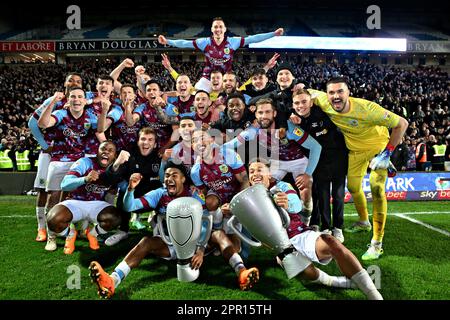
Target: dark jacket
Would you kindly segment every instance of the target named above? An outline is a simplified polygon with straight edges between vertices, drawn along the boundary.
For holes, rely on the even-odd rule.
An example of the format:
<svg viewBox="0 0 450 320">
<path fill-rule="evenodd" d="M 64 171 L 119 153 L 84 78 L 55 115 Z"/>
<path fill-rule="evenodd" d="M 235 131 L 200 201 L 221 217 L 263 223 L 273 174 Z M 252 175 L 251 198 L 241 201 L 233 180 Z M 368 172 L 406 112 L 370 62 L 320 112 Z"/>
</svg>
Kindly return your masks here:
<svg viewBox="0 0 450 320">
<path fill-rule="evenodd" d="M 135 189 L 135 197 L 140 197 L 152 190 L 153 190 L 163 187 L 159 179 L 159 168 L 161 159 L 158 155 L 158 150 L 156 149 L 151 152 L 148 156 L 142 156 L 137 146 L 135 146 L 130 153 L 130 157 L 128 161 L 122 164 L 116 172 L 112 171 L 113 164 L 110 165 L 105 172 L 105 179 L 112 184 L 118 183 L 124 180 L 128 182 L 130 177 L 134 173 L 140 173 L 143 177 L 142 179 Z"/>
</svg>

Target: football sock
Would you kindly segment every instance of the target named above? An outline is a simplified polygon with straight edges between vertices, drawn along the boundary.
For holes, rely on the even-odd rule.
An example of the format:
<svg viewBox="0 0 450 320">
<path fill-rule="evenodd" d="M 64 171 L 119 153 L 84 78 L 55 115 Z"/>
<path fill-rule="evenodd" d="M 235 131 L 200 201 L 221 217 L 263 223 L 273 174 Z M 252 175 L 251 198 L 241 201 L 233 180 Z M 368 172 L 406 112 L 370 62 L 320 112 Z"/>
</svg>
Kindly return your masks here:
<svg viewBox="0 0 450 320">
<path fill-rule="evenodd" d="M 117 288 L 118 286 L 124 278 L 128 275 L 131 270 L 127 263 L 124 261 L 122 261 L 115 269 L 111 276 L 113 278 L 114 282 L 114 287 Z"/>
<path fill-rule="evenodd" d="M 67 238 L 70 238 L 74 236 L 76 229 L 74 224 L 72 222 L 69 227 L 70 228 L 68 233 Z"/>
<path fill-rule="evenodd" d="M 383 300 L 383 299 L 369 275 L 365 269 L 362 269 L 362 270 L 358 272 L 351 277 L 351 279 L 361 291 L 363 291 L 369 300 Z"/>
<path fill-rule="evenodd" d="M 104 234 L 108 232 L 103 229 L 97 224 L 94 228 L 91 229 L 89 233 L 93 236 L 96 237 L 100 234 Z"/>
<path fill-rule="evenodd" d="M 319 269 L 318 268 L 319 276 L 316 280 L 312 281 L 314 283 L 320 283 L 326 286 L 342 288 L 351 288 L 352 284 L 352 281 L 344 276 L 331 276 L 329 275 L 325 272 Z"/>
<path fill-rule="evenodd" d="M 46 225 L 45 211 L 45 207 L 36 207 L 36 214 L 38 225 L 38 229 L 45 229 Z"/>
<path fill-rule="evenodd" d="M 237 275 L 239 275 L 241 269 L 245 268 L 244 264 L 242 259 L 238 253 L 234 253 L 229 260 L 229 263 L 232 268 L 233 268 Z"/>
</svg>

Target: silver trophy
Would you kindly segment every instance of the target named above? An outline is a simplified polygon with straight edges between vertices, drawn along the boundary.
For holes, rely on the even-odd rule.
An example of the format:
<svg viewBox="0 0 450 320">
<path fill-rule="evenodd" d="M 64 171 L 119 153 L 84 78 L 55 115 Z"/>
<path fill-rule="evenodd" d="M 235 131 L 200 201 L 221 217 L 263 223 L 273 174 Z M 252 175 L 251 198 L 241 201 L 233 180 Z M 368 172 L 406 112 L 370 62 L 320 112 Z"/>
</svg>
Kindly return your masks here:
<svg viewBox="0 0 450 320">
<path fill-rule="evenodd" d="M 167 207 L 166 215 L 157 215 L 159 233 L 166 244 L 174 247 L 177 258 L 177 277 L 179 281 L 186 282 L 191 282 L 197 279 L 199 275 L 199 270 L 195 270 L 191 269 L 190 264 L 191 259 L 195 253 L 197 246 L 204 246 L 209 239 L 212 225 L 211 216 L 203 216 L 203 211 L 202 204 L 197 200 L 191 197 L 180 197 L 170 202 Z M 200 240 L 202 225 L 206 228 L 205 237 Z M 166 234 L 162 223 L 165 218 L 167 225 L 168 237 Z"/>
<path fill-rule="evenodd" d="M 269 191 L 262 184 L 257 184 L 246 189 L 234 196 L 230 203 L 230 209 L 233 215 L 228 222 L 229 227 L 244 241 L 253 246 L 257 247 L 264 245 L 275 252 L 281 261 L 281 265 L 284 269 L 289 279 L 294 277 L 305 269 L 311 262 L 294 249 L 289 239 L 286 229 L 289 226 L 290 220 L 288 213 L 280 207 L 276 206 Z M 236 229 L 235 225 L 238 221 L 248 230 L 257 241 L 252 240 L 248 238 Z"/>
</svg>

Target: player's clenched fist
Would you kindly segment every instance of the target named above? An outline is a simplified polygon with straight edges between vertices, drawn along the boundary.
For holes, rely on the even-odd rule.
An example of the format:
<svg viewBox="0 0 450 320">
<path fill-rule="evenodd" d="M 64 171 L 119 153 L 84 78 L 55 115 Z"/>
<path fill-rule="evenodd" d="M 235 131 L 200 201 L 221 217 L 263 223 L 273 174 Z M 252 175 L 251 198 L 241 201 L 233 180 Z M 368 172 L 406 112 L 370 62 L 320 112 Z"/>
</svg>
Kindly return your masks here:
<svg viewBox="0 0 450 320">
<path fill-rule="evenodd" d="M 55 103 L 62 100 L 65 97 L 63 92 L 55 92 L 53 96 L 53 100 Z"/>
<path fill-rule="evenodd" d="M 131 59 L 127 58 L 125 60 L 124 59 L 122 63 L 126 68 L 130 68 L 134 67 L 134 63 Z"/>
<path fill-rule="evenodd" d="M 163 35 L 159 35 L 158 38 L 158 42 L 163 45 L 166 45 L 167 44 L 167 40 Z"/>
<path fill-rule="evenodd" d="M 90 171 L 88 175 L 85 177 L 85 181 L 88 183 L 90 182 L 94 182 L 98 180 L 99 178 L 99 172 L 94 170 Z"/>
<path fill-rule="evenodd" d="M 280 192 L 274 196 L 274 200 L 275 202 L 278 206 L 283 208 L 287 210 L 288 208 L 288 197 L 286 193 Z"/>
<path fill-rule="evenodd" d="M 142 175 L 139 173 L 134 173 L 130 176 L 128 190 L 130 191 L 135 189 L 138 184 L 139 184 L 142 178 Z"/>
</svg>

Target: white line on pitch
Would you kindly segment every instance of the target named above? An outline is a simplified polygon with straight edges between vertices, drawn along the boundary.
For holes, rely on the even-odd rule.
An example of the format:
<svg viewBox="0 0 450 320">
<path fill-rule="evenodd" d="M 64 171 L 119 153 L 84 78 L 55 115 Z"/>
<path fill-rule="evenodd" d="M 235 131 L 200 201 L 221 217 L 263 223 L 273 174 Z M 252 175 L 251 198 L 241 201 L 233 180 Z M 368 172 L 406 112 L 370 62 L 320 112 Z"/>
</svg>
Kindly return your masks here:
<svg viewBox="0 0 450 320">
<path fill-rule="evenodd" d="M 423 212 L 412 212 L 404 213 L 396 212 L 388 213 L 388 215 L 397 215 L 401 214 L 406 215 L 424 215 L 443 214 L 450 214 L 450 211 L 425 211 Z M 0 215 L 0 218 L 37 218 L 35 217 L 37 216 L 29 214 L 31 215 L 12 215 L 4 216 Z M 358 214 L 357 213 L 354 213 L 350 214 L 344 214 L 344 216 L 358 216 Z"/>
<path fill-rule="evenodd" d="M 449 237 L 450 237 L 450 232 L 432 226 L 428 224 L 423 222 L 409 217 L 404 214 L 394 214 L 398 217 L 402 218 L 419 225 L 423 226 L 427 228 L 445 235 Z"/>
<path fill-rule="evenodd" d="M 409 215 L 423 215 L 442 214 L 450 214 L 450 211 L 427 211 L 425 212 L 407 212 L 409 213 L 393 212 L 387 214 L 390 215 L 396 215 L 400 214 Z M 344 214 L 344 216 L 358 216 L 358 214 L 357 213 L 354 213 L 350 214 Z"/>
</svg>

